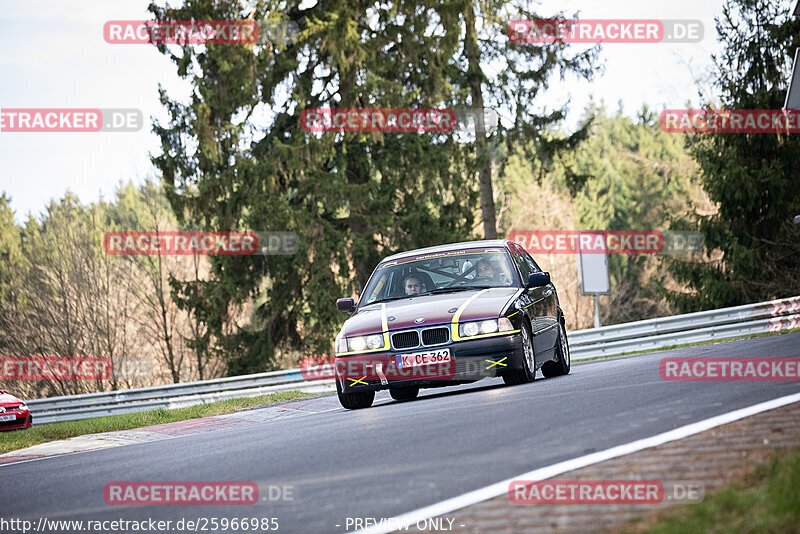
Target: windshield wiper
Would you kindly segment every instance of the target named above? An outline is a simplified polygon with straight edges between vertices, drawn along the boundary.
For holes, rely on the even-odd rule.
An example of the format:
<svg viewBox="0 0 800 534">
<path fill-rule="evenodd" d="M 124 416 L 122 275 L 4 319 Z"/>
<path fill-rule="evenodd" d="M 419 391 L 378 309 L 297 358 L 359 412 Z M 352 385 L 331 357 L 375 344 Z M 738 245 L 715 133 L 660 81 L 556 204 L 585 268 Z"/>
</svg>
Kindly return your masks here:
<svg viewBox="0 0 800 534">
<path fill-rule="evenodd" d="M 505 286 L 493 286 L 481 285 L 479 286 L 460 286 L 439 288 L 413 295 L 407 295 L 395 297 L 389 297 L 365 303 L 364 306 L 385 302 L 393 301 L 440 293 L 453 292 L 468 291 L 493 288 L 494 287 L 507 287 Z"/>
<path fill-rule="evenodd" d="M 404 295 L 406 296 L 393 297 L 389 297 L 372 301 L 370 302 L 365 303 L 364 306 L 385 302 L 392 301 L 400 300 L 412 297 L 418 295 Z"/>
<path fill-rule="evenodd" d="M 469 291 L 477 289 L 485 289 L 490 288 L 496 286 L 455 286 L 453 287 L 444 287 L 435 289 L 427 292 L 421 293 L 416 296 L 422 295 L 426 295 L 440 293 L 450 292 Z"/>
</svg>

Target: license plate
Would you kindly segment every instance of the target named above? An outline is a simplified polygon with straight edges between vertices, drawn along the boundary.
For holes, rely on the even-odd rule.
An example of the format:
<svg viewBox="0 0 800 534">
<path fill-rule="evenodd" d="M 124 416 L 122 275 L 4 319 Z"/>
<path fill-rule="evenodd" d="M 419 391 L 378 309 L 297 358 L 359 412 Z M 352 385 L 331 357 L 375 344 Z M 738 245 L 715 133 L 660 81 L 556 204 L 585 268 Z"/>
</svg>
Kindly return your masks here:
<svg viewBox="0 0 800 534">
<path fill-rule="evenodd" d="M 452 361 L 449 348 L 406 354 L 396 354 L 397 367 L 404 368 L 443 363 L 448 363 Z"/>
<path fill-rule="evenodd" d="M 0 421 L 4 422 L 7 421 L 12 421 L 16 420 L 16 415 L 12 415 L 14 414 L 10 415 L 0 415 Z"/>
</svg>

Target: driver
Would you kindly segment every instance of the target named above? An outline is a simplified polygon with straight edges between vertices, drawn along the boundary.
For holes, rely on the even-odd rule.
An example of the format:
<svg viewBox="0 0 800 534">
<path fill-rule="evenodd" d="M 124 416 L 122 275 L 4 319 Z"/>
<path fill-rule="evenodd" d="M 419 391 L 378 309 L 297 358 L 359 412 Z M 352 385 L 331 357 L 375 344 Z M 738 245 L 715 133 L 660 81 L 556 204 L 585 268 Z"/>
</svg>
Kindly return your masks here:
<svg viewBox="0 0 800 534">
<path fill-rule="evenodd" d="M 422 285 L 420 279 L 413 275 L 406 278 L 404 282 L 405 295 L 409 296 L 418 295 L 422 289 Z"/>
<path fill-rule="evenodd" d="M 496 281 L 496 273 L 494 268 L 486 259 L 482 259 L 477 262 L 476 267 L 476 276 L 479 278 L 487 278 Z"/>
</svg>

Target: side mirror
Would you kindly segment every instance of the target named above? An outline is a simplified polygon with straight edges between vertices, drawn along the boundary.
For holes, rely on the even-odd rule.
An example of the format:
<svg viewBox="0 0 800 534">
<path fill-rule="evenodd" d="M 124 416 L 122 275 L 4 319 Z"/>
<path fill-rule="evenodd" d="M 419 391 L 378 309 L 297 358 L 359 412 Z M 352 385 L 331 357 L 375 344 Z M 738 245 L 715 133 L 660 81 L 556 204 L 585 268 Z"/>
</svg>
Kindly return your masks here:
<svg viewBox="0 0 800 534">
<path fill-rule="evenodd" d="M 0 390 L 0 394 L 8 394 L 8 391 L 6 390 Z"/>
<path fill-rule="evenodd" d="M 531 273 L 528 278 L 527 287 L 532 288 L 544 286 L 551 283 L 549 272 L 539 272 L 535 273 Z"/>
<path fill-rule="evenodd" d="M 347 313 L 351 313 L 355 311 L 355 303 L 353 298 L 342 298 L 337 300 L 337 307 L 340 312 Z"/>
</svg>

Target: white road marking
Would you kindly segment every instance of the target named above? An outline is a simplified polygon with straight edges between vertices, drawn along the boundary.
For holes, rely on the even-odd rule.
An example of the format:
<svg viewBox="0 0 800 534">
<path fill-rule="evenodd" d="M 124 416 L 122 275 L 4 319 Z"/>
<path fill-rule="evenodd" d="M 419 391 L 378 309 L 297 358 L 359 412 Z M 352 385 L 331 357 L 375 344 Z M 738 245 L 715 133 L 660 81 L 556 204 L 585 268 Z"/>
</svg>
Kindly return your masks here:
<svg viewBox="0 0 800 534">
<path fill-rule="evenodd" d="M 544 480 L 563 473 L 684 438 L 754 415 L 800 401 L 800 392 L 726 413 L 653 436 L 527 472 L 473 491 L 403 514 L 393 519 L 392 525 L 411 523 L 412 524 L 432 517 L 436 517 L 507 493 L 510 483 L 516 480 Z M 391 527 L 376 525 L 355 532 L 362 534 L 387 534 L 396 530 Z"/>
</svg>

